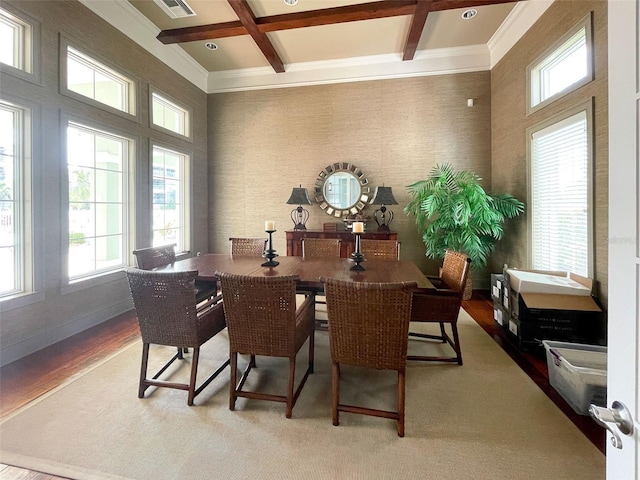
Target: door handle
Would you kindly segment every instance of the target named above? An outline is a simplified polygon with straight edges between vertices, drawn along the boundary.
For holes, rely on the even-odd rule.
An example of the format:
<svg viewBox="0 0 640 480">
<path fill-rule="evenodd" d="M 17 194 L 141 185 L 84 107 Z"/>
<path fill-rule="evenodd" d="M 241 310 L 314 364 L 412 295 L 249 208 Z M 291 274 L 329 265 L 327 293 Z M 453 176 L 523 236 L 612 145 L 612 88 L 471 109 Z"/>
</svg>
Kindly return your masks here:
<svg viewBox="0 0 640 480">
<path fill-rule="evenodd" d="M 589 413 L 596 422 L 608 430 L 611 435 L 610 441 L 615 448 L 622 449 L 622 441 L 617 432 L 618 430 L 625 435 L 632 435 L 634 430 L 634 426 L 631 413 L 623 403 L 618 401 L 614 401 L 609 409 L 591 404 L 589 407 Z"/>
</svg>

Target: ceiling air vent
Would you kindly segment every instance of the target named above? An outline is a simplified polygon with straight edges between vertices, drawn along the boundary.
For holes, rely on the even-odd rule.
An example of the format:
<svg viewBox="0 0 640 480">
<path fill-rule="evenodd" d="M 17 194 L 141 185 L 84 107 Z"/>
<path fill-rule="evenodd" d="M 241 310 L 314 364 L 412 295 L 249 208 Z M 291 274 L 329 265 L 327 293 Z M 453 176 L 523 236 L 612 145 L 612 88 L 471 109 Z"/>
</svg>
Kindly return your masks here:
<svg viewBox="0 0 640 480">
<path fill-rule="evenodd" d="M 195 16 L 196 14 L 190 6 L 183 0 L 154 0 L 165 12 L 169 16 L 172 18 L 180 18 L 190 16 Z"/>
</svg>

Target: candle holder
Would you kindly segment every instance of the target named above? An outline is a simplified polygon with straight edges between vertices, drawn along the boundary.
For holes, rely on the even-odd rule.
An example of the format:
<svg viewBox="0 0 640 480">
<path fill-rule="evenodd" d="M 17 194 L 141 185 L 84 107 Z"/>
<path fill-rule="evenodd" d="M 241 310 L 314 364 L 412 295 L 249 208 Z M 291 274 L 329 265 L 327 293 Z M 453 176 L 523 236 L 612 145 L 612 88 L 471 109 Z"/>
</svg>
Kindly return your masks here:
<svg viewBox="0 0 640 480">
<path fill-rule="evenodd" d="M 355 237 L 355 250 L 352 254 L 350 260 L 356 263 L 349 270 L 356 271 L 363 271 L 366 269 L 360 264 L 365 261 L 364 255 L 362 254 L 361 249 L 360 239 L 361 233 L 357 232 L 358 233 L 354 233 Z"/>
<path fill-rule="evenodd" d="M 265 252 L 262 256 L 268 260 L 260 265 L 262 266 L 269 267 L 274 267 L 280 264 L 279 262 L 272 260 L 279 255 L 276 252 L 273 248 L 272 239 L 272 235 L 276 230 L 267 230 L 266 233 L 268 233 L 268 247 Z"/>
</svg>

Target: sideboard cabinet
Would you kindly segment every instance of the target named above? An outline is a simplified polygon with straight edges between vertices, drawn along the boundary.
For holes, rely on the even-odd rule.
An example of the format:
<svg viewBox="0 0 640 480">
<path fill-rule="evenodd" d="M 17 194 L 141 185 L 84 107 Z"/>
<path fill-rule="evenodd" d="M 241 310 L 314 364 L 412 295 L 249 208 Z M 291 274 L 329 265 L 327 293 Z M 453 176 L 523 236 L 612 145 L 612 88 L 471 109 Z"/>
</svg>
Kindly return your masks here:
<svg viewBox="0 0 640 480">
<path fill-rule="evenodd" d="M 341 257 L 345 258 L 349 258 L 355 249 L 355 241 L 354 234 L 349 231 L 298 230 L 297 230 L 286 231 L 287 251 L 287 256 L 302 256 L 302 240 L 305 238 L 336 238 L 341 240 Z M 360 235 L 362 239 L 397 240 L 397 232 L 379 232 L 366 232 Z"/>
</svg>

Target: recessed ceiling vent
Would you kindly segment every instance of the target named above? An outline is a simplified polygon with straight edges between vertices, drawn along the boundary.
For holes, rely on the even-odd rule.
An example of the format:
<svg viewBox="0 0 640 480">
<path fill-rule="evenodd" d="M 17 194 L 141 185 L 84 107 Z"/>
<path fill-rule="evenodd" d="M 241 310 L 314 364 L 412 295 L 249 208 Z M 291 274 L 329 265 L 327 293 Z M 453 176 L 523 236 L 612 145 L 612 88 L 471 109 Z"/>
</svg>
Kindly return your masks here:
<svg viewBox="0 0 640 480">
<path fill-rule="evenodd" d="M 169 16 L 172 18 L 179 18 L 191 16 L 195 16 L 196 14 L 190 6 L 183 0 L 154 0 L 165 12 Z"/>
</svg>

